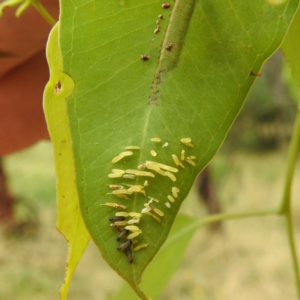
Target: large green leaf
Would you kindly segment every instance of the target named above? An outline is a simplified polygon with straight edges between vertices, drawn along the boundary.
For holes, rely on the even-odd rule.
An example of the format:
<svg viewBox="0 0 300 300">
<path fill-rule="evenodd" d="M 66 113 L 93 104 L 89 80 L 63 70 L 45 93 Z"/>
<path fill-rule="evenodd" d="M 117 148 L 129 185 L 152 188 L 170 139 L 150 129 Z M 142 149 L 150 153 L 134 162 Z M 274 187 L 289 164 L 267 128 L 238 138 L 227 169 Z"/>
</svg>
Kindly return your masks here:
<svg viewBox="0 0 300 300">
<path fill-rule="evenodd" d="M 189 191 L 197 175 L 215 154 L 241 107 L 255 77 L 248 74 L 258 73 L 264 61 L 277 49 L 298 6 L 298 0 L 276 2 L 263 0 L 252 1 L 224 0 L 211 1 L 181 0 L 172 1 L 170 8 L 162 8 L 162 1 L 154 0 L 126 1 L 101 0 L 97 1 L 77 0 L 71 1 L 61 0 L 60 41 L 64 72 L 73 78 L 75 85 L 72 95 L 66 101 L 70 124 L 77 185 L 83 218 L 90 233 L 105 259 L 120 275 L 126 279 L 141 298 L 147 298 L 139 288 L 142 273 L 166 239 L 179 207 Z M 118 231 L 110 226 L 108 218 L 114 216 L 117 209 L 102 204 L 110 202 L 126 205 L 126 212 L 141 212 L 150 197 L 158 199 L 159 203 L 153 202 L 153 206 L 164 212 L 160 223 L 150 215 L 143 214 L 138 225 L 142 233 L 134 240 L 149 246 L 133 253 L 134 261 L 131 265 L 122 251 L 116 251 Z M 146 161 L 153 161 L 179 169 L 173 175 L 146 169 L 156 177 L 137 176 L 133 179 L 108 177 L 112 169 L 135 170 Z M 128 191 L 126 184 L 143 185 L 145 180 L 150 184 L 144 188 L 146 195 L 134 192 L 128 195 L 128 200 L 116 197 L 109 188 L 110 184 L 122 185 Z M 124 157 L 115 163 L 111 161 L 125 150 L 125 146 L 139 146 L 141 150 L 132 150 L 132 155 Z M 175 164 L 171 155 L 175 154 L 180 158 L 183 149 L 186 157 L 195 155 L 195 159 L 181 161 L 182 167 Z M 168 202 L 172 187 L 177 187 L 179 192 L 175 202 Z M 193 147 L 181 143 L 181 138 L 191 138 Z M 159 137 L 162 141 L 158 144 L 149 139 Z M 148 55 L 150 60 L 141 60 L 140 55 Z M 155 158 L 150 153 L 151 149 L 158 153 Z M 163 19 L 157 18 L 162 13 Z"/>
</svg>

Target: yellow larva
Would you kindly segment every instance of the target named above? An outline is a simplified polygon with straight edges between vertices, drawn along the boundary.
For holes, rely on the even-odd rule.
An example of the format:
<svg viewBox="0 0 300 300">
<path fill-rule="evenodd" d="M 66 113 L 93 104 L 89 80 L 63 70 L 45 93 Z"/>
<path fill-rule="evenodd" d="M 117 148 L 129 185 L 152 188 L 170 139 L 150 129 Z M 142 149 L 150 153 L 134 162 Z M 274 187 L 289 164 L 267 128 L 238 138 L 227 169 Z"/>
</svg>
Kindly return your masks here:
<svg viewBox="0 0 300 300">
<path fill-rule="evenodd" d="M 147 180 L 144 182 L 144 187 L 150 186 L 149 185 L 149 184 Z"/>
<path fill-rule="evenodd" d="M 161 142 L 161 139 L 156 137 L 154 138 L 149 139 L 153 142 L 159 142 L 157 143 Z"/>
<path fill-rule="evenodd" d="M 133 217 L 137 217 L 140 218 L 142 216 L 141 213 L 133 212 L 131 212 L 130 211 L 129 216 Z"/>
<path fill-rule="evenodd" d="M 167 171 L 165 172 L 166 176 L 168 176 L 174 183 L 176 181 L 176 177 L 171 173 Z"/>
<path fill-rule="evenodd" d="M 172 187 L 171 192 L 174 197 L 177 198 L 178 196 L 179 189 L 175 187 Z"/>
<path fill-rule="evenodd" d="M 159 169 L 154 169 L 155 172 L 163 176 L 167 176 L 165 171 L 163 171 Z"/>
<path fill-rule="evenodd" d="M 184 161 L 185 157 L 185 150 L 182 150 L 181 153 L 181 161 Z"/>
<path fill-rule="evenodd" d="M 112 173 L 124 175 L 122 174 L 125 174 L 125 171 L 122 169 L 112 169 Z"/>
<path fill-rule="evenodd" d="M 128 200 L 130 199 L 124 194 L 116 194 L 113 196 L 118 196 L 116 197 Z"/>
<path fill-rule="evenodd" d="M 106 203 L 100 205 L 104 205 L 119 209 L 126 209 L 127 207 L 126 206 L 115 203 L 106 202 Z"/>
<path fill-rule="evenodd" d="M 129 214 L 126 212 L 118 212 L 114 214 L 117 216 L 122 216 L 127 217 Z"/>
<path fill-rule="evenodd" d="M 155 215 L 150 212 L 146 212 L 146 214 L 154 218 L 157 222 L 162 223 L 161 219 L 159 218 Z"/>
<path fill-rule="evenodd" d="M 120 173 L 112 173 L 108 174 L 108 177 L 111 178 L 118 178 L 122 177 L 122 174 Z"/>
<path fill-rule="evenodd" d="M 150 153 L 152 156 L 156 157 L 157 155 L 156 151 L 155 150 L 151 150 Z"/>
<path fill-rule="evenodd" d="M 141 189 L 145 188 L 143 187 L 145 186 L 139 185 L 125 184 L 127 186 L 131 188 L 134 187 Z"/>
<path fill-rule="evenodd" d="M 152 209 L 148 204 L 147 202 L 147 206 L 144 208 L 143 208 L 141 212 L 144 213 L 150 212 Z"/>
<path fill-rule="evenodd" d="M 165 205 L 167 208 L 171 208 L 171 204 L 168 202 L 166 202 Z"/>
<path fill-rule="evenodd" d="M 168 195 L 167 198 L 168 198 L 170 202 L 175 202 L 175 199 L 170 195 Z"/>
<path fill-rule="evenodd" d="M 122 155 L 123 157 L 128 156 L 134 155 L 133 154 L 133 152 L 131 151 L 126 151 L 122 152 L 118 155 Z"/>
<path fill-rule="evenodd" d="M 170 166 L 166 165 L 156 162 L 150 161 L 146 161 L 146 166 L 147 168 L 151 167 L 156 168 L 154 167 L 159 168 L 172 172 L 178 172 L 178 169 Z"/>
<path fill-rule="evenodd" d="M 120 155 L 117 156 L 112 159 L 112 163 L 116 163 L 121 160 L 124 156 Z"/>
<path fill-rule="evenodd" d="M 182 138 L 181 141 L 183 144 L 190 143 L 192 141 L 191 138 Z"/>
<path fill-rule="evenodd" d="M 133 155 L 133 152 L 131 151 L 123 151 L 125 152 L 121 152 L 119 155 L 112 159 L 112 163 L 115 163 L 119 161 L 123 158 L 127 156 L 129 156 Z"/>
<path fill-rule="evenodd" d="M 172 191 L 176 191 L 177 193 L 181 190 L 180 189 L 176 187 L 172 187 Z"/>
<path fill-rule="evenodd" d="M 143 193 L 145 197 L 146 195 L 145 190 L 144 190 L 141 188 L 137 186 L 136 187 L 134 186 L 135 187 L 130 187 L 128 190 L 128 191 L 136 193 Z"/>
<path fill-rule="evenodd" d="M 130 174 L 137 175 L 135 174 L 139 171 L 131 169 L 127 169 L 125 172 L 128 174 Z"/>
<path fill-rule="evenodd" d="M 191 158 L 190 160 L 188 156 L 185 160 L 186 160 L 186 163 L 187 161 L 190 165 L 195 166 L 196 166 L 196 164 Z"/>
<path fill-rule="evenodd" d="M 136 170 L 130 169 L 126 170 L 126 173 L 138 176 L 144 176 L 155 177 L 155 175 L 153 173 L 149 172 Z"/>
<path fill-rule="evenodd" d="M 144 193 L 143 187 L 141 187 L 137 185 L 138 186 L 133 186 L 128 188 L 128 191 L 133 192 L 142 192 L 143 191 Z"/>
<path fill-rule="evenodd" d="M 136 231 L 138 232 L 134 232 L 128 235 L 127 238 L 129 240 L 130 240 L 136 237 L 143 232 L 141 231 Z"/>
<path fill-rule="evenodd" d="M 146 169 L 158 171 L 160 170 L 159 166 L 155 165 L 147 165 L 146 167 L 148 168 Z"/>
<path fill-rule="evenodd" d="M 141 163 L 138 167 L 139 170 L 142 170 L 146 168 L 146 166 L 144 162 L 142 165 Z"/>
<path fill-rule="evenodd" d="M 124 187 L 120 185 L 109 185 L 109 188 L 113 190 L 117 190 L 125 188 Z"/>
<path fill-rule="evenodd" d="M 154 179 L 155 175 L 153 173 L 144 171 L 137 171 L 136 175 L 139 176 L 144 176 L 153 177 Z"/>
<path fill-rule="evenodd" d="M 132 194 L 132 192 L 126 189 L 122 189 L 120 190 L 113 190 L 111 194 L 115 195 L 128 194 L 128 195 Z"/>
<path fill-rule="evenodd" d="M 135 175 L 131 174 L 125 174 L 124 173 L 123 178 L 128 179 L 135 179 Z"/>
<path fill-rule="evenodd" d="M 168 146 L 169 145 L 168 142 L 167 142 L 163 144 L 162 148 L 164 148 Z"/>
<path fill-rule="evenodd" d="M 150 198 L 149 203 L 154 202 L 152 201 L 159 203 L 159 200 L 155 199 L 156 198 L 150 197 L 148 195 L 149 200 Z M 151 201 L 152 202 L 150 202 L 150 201 Z"/>
<path fill-rule="evenodd" d="M 182 138 L 181 141 L 184 145 L 189 147 L 193 148 L 193 145 L 191 143 L 191 138 Z"/>
<path fill-rule="evenodd" d="M 174 163 L 178 166 L 182 166 L 180 167 L 184 168 L 183 164 L 180 162 L 177 156 L 178 155 L 173 154 L 171 155 L 174 161 Z"/>
<path fill-rule="evenodd" d="M 193 148 L 193 144 L 189 143 L 185 143 L 184 145 L 188 147 Z"/>
<path fill-rule="evenodd" d="M 177 192 L 172 190 L 171 192 L 174 197 L 177 198 L 178 197 L 178 193 Z"/>
<path fill-rule="evenodd" d="M 140 219 L 141 218 L 134 218 L 130 220 L 128 220 L 128 224 L 134 224 L 139 223 Z"/>
<path fill-rule="evenodd" d="M 143 244 L 136 246 L 134 249 L 134 251 L 138 251 L 139 250 L 147 247 L 149 245 L 147 244 Z"/>
<path fill-rule="evenodd" d="M 113 223 L 118 226 L 123 226 L 127 225 L 127 221 L 125 220 L 123 221 L 117 221 Z"/>
<path fill-rule="evenodd" d="M 138 146 L 128 146 L 124 148 L 127 150 L 138 150 L 141 148 Z"/>
<path fill-rule="evenodd" d="M 153 211 L 159 215 L 160 216 L 164 216 L 164 213 L 160 210 L 157 208 L 153 208 Z"/>
<path fill-rule="evenodd" d="M 128 226 L 126 226 L 125 229 L 130 231 L 133 232 L 141 231 L 138 226 L 130 225 Z"/>
</svg>

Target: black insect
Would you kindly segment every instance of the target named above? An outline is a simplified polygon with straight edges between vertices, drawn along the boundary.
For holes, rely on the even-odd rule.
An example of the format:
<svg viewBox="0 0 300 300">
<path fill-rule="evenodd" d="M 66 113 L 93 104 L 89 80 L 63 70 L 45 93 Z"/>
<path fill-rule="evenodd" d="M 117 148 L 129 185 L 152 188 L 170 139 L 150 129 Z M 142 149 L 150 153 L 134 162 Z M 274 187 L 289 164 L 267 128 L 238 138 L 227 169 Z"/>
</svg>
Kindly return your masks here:
<svg viewBox="0 0 300 300">
<path fill-rule="evenodd" d="M 127 257 L 129 262 L 132 263 L 133 263 L 133 258 L 132 254 L 131 247 L 129 247 L 124 250 L 126 251 L 124 251 Z"/>
<path fill-rule="evenodd" d="M 143 60 L 145 60 L 145 61 L 150 59 L 150 56 L 146 55 L 142 55 L 139 57 Z"/>
<path fill-rule="evenodd" d="M 125 229 L 124 228 L 118 236 L 117 236 L 116 240 L 119 241 L 123 238 L 126 237 L 129 231 Z"/>
<path fill-rule="evenodd" d="M 109 217 L 109 221 L 114 222 L 120 221 L 124 221 L 125 219 L 125 217 L 123 216 L 115 216 L 110 218 Z"/>
<path fill-rule="evenodd" d="M 131 246 L 132 244 L 132 240 L 127 240 L 127 241 L 121 244 L 117 247 L 117 250 L 123 250 Z"/>
<path fill-rule="evenodd" d="M 166 50 L 171 51 L 172 47 L 173 47 L 173 43 L 170 44 L 166 46 L 165 47 Z"/>
<path fill-rule="evenodd" d="M 171 7 L 172 6 L 168 3 L 163 3 L 162 6 L 163 9 L 166 9 Z"/>
</svg>

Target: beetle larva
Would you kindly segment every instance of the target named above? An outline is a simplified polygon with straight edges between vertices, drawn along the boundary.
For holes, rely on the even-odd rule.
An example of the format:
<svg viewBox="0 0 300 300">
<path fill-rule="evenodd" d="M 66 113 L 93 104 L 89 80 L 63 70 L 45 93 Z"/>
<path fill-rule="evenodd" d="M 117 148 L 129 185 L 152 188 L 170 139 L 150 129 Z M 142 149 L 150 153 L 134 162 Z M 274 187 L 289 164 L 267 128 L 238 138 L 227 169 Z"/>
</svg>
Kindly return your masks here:
<svg viewBox="0 0 300 300">
<path fill-rule="evenodd" d="M 140 231 L 137 231 L 133 232 L 127 236 L 128 239 L 132 239 L 136 237 L 142 233 L 141 229 Z"/>
<path fill-rule="evenodd" d="M 141 148 L 138 146 L 126 146 L 125 149 L 128 150 L 138 150 Z"/>
<path fill-rule="evenodd" d="M 125 212 L 119 212 L 115 213 L 116 216 L 120 216 L 127 217 L 129 216 L 129 213 Z"/>
<path fill-rule="evenodd" d="M 128 179 L 135 179 L 135 175 L 131 174 L 125 174 L 124 173 L 123 178 Z"/>
<path fill-rule="evenodd" d="M 184 161 L 185 157 L 185 150 L 182 150 L 181 153 L 181 161 Z"/>
<path fill-rule="evenodd" d="M 177 165 L 175 166 L 182 166 L 180 167 L 184 168 L 183 164 L 180 162 L 177 156 L 178 155 L 173 154 L 171 155 L 173 159 L 175 164 Z"/>
<path fill-rule="evenodd" d="M 161 139 L 156 137 L 154 138 L 149 139 L 153 142 L 161 142 Z"/>
<path fill-rule="evenodd" d="M 176 177 L 171 173 L 167 171 L 165 172 L 166 176 L 168 176 L 174 183 L 176 181 Z"/>
<path fill-rule="evenodd" d="M 178 169 L 167 165 L 156 162 L 150 161 L 146 161 L 146 163 L 145 163 L 147 168 L 154 168 L 154 170 L 158 169 L 162 169 L 172 172 L 178 172 Z"/>
<path fill-rule="evenodd" d="M 148 244 L 141 244 L 137 246 L 134 248 L 134 251 L 137 251 L 144 248 L 148 246 Z"/>
<path fill-rule="evenodd" d="M 102 205 L 104 205 L 118 209 L 122 209 L 123 210 L 127 208 L 126 206 L 120 204 L 107 202 L 103 204 L 99 204 Z"/>
<path fill-rule="evenodd" d="M 151 150 L 150 153 L 152 156 L 156 157 L 157 155 L 156 151 L 155 150 Z"/>
<path fill-rule="evenodd" d="M 161 219 L 159 218 L 155 215 L 150 212 L 148 212 L 144 213 L 154 218 L 158 223 L 162 223 Z"/>
<path fill-rule="evenodd" d="M 170 195 L 168 195 L 167 198 L 168 198 L 170 202 L 175 202 L 175 199 Z"/>
<path fill-rule="evenodd" d="M 165 205 L 167 208 L 171 208 L 171 204 L 168 202 L 166 202 Z"/>
</svg>

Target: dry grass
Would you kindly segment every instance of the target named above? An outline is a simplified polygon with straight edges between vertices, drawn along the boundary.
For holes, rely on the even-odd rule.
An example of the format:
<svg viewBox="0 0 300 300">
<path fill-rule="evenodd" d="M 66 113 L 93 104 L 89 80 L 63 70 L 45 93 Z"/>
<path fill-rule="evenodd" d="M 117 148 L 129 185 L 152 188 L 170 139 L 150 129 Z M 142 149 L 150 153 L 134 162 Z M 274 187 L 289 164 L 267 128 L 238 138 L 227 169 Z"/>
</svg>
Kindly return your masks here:
<svg viewBox="0 0 300 300">
<path fill-rule="evenodd" d="M 180 267 L 159 299 L 164 300 L 183 300 L 187 299 L 216 300 L 236 299 L 241 300 L 283 300 L 296 300 L 294 280 L 283 220 L 276 216 L 224 222 L 222 232 L 213 234 L 206 229 L 199 230 L 192 242 Z M 7 158 L 6 166 L 11 178 L 11 186 L 16 195 L 26 195 L 29 203 L 38 208 L 39 228 L 36 237 L 17 239 L 0 236 L 0 299 L 21 300 L 27 299 L 36 300 L 58 299 L 58 291 L 63 280 L 67 247 L 64 240 L 55 229 L 55 209 L 54 174 L 51 147 L 48 143 L 42 143 L 27 151 Z M 279 203 L 282 190 L 286 159 L 286 149 L 278 153 L 264 155 L 236 154 L 231 156 L 217 155 L 213 167 L 217 185 L 217 193 L 224 211 L 242 211 L 262 209 L 275 206 Z M 122 281 L 103 261 L 95 246 L 90 245 L 78 267 L 72 283 L 69 300 L 91 299 L 104 300 L 107 296 L 118 288 Z M 300 206 L 297 202 L 300 194 L 300 169 L 298 164 L 293 193 L 295 199 L 294 204 L 296 237 L 298 245 L 300 241 Z M 182 210 L 189 215 L 204 215 L 204 209 L 197 199 L 194 192 L 184 203 Z"/>
</svg>

